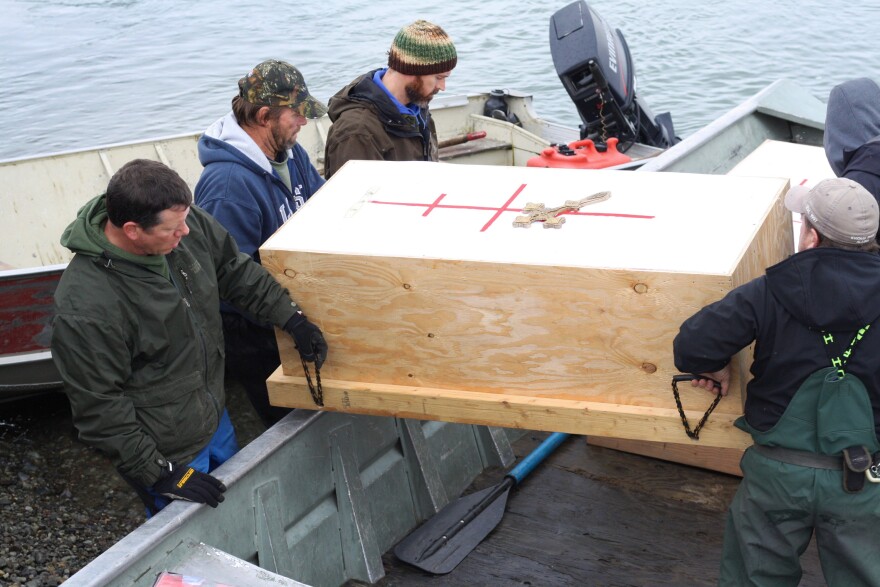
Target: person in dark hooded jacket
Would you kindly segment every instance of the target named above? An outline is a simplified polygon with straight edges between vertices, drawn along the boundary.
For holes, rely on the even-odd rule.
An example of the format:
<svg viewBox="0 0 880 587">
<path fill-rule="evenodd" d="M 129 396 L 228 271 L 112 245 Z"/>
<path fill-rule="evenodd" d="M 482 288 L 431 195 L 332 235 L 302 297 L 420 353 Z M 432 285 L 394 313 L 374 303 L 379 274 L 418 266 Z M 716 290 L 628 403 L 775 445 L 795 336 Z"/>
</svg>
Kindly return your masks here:
<svg viewBox="0 0 880 587">
<path fill-rule="evenodd" d="M 766 270 L 766 274 L 734 290 L 685 321 L 673 343 L 676 369 L 698 375 L 693 384 L 708 390 L 718 381 L 723 395 L 729 388 L 731 356 L 755 341 L 744 412 L 735 425 L 751 434 L 755 444 L 745 451 L 741 464 L 744 477 L 728 511 L 719 585 L 798 585 L 802 572 L 799 559 L 815 532 L 824 577 L 830 586 L 880 586 L 880 561 L 875 552 L 880 530 L 880 475 L 872 475 L 878 465 L 880 408 L 880 258 L 877 254 L 878 203 L 861 185 L 844 178 L 824 180 L 810 190 L 798 185 L 786 194 L 786 207 L 803 214 L 798 253 Z"/>
<path fill-rule="evenodd" d="M 850 179 L 862 184 L 880 203 L 880 88 L 876 82 L 867 78 L 858 78 L 840 84 L 834 87 L 829 96 L 827 107 L 824 138 L 824 146 L 827 158 L 836 176 Z"/>
<path fill-rule="evenodd" d="M 259 247 L 287 221 L 324 183 L 302 146 L 296 144 L 297 134 L 309 119 L 320 118 L 327 109 L 310 95 L 302 75 L 294 66 L 280 60 L 268 60 L 259 64 L 238 82 L 239 92 L 232 100 L 232 111 L 209 127 L 198 142 L 198 154 L 204 169 L 195 188 L 195 203 L 216 218 L 234 238 L 240 250 L 260 262 Z M 281 362 L 272 324 L 265 324 L 225 303 L 221 306 L 226 350 L 226 370 L 228 377 L 241 383 L 263 423 L 270 427 L 291 410 L 270 405 L 265 381 Z"/>
<path fill-rule="evenodd" d="M 435 94 L 445 89 L 446 80 L 457 63 L 457 54 L 452 41 L 441 27 L 423 20 L 419 20 L 399 30 L 389 51 L 388 67 L 371 71 L 357 78 L 331 98 L 329 104 L 329 117 L 333 123 L 329 131 L 325 148 L 324 176 L 328 179 L 349 160 L 423 161 L 437 161 L 439 157 L 436 129 L 427 105 Z"/>
</svg>

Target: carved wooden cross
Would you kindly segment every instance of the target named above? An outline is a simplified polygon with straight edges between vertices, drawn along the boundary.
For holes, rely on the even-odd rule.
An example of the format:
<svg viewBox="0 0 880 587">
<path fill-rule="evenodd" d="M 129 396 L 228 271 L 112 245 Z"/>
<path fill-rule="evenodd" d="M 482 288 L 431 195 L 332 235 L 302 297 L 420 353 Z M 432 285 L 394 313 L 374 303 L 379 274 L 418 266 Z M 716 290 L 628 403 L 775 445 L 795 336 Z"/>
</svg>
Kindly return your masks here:
<svg viewBox="0 0 880 587">
<path fill-rule="evenodd" d="M 527 203 L 522 210 L 526 215 L 517 216 L 513 223 L 513 227 L 523 227 L 528 228 L 534 222 L 542 222 L 544 228 L 560 228 L 565 221 L 564 216 L 561 216 L 562 212 L 577 211 L 585 205 L 596 203 L 609 199 L 611 195 L 611 191 L 605 191 L 596 193 L 576 201 L 572 200 L 566 201 L 563 205 L 553 208 L 545 208 L 544 203 Z"/>
</svg>

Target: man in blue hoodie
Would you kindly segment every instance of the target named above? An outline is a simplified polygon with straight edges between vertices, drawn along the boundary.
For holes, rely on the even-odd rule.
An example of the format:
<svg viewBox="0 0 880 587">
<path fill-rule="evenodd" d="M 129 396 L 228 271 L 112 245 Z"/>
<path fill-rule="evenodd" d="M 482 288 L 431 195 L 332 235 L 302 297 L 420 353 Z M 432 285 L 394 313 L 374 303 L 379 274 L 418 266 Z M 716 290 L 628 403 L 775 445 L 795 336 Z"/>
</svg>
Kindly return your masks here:
<svg viewBox="0 0 880 587">
<path fill-rule="evenodd" d="M 309 94 L 302 75 L 295 67 L 283 61 L 267 60 L 257 65 L 238 82 L 239 92 L 232 100 L 232 111 L 207 128 L 198 145 L 199 158 L 205 168 L 195 188 L 195 203 L 216 218 L 234 238 L 240 250 L 259 262 L 259 247 L 323 185 L 324 181 L 310 161 L 305 150 L 296 143 L 297 134 L 310 118 L 318 118 L 326 113 L 326 108 Z M 268 427 L 290 411 L 269 405 L 266 379 L 281 364 L 273 328 L 223 303 L 222 313 L 225 342 L 227 376 L 243 385 L 256 411 Z"/>
<path fill-rule="evenodd" d="M 836 85 L 830 93 L 827 107 L 824 140 L 824 145 L 827 158 L 836 176 L 859 182 L 880 202 L 880 88 L 876 82 L 867 78 L 858 78 Z"/>
<path fill-rule="evenodd" d="M 743 416 L 735 425 L 751 434 L 754 442 L 741 459 L 743 479 L 729 509 L 725 532 L 719 586 L 798 585 L 802 572 L 799 558 L 815 534 L 824 576 L 829 586 L 880 586 L 880 558 L 875 555 L 880 522 L 880 362 L 880 258 L 875 240 L 880 220 L 880 208 L 870 193 L 852 179 L 826 179 L 811 189 L 795 185 L 784 199 L 789 210 L 803 214 L 798 253 L 767 269 L 766 274 L 739 287 L 685 321 L 673 343 L 676 369 L 701 376 L 693 384 L 710 390 L 717 380 L 724 395 L 729 388 L 731 356 L 755 342 Z"/>
</svg>

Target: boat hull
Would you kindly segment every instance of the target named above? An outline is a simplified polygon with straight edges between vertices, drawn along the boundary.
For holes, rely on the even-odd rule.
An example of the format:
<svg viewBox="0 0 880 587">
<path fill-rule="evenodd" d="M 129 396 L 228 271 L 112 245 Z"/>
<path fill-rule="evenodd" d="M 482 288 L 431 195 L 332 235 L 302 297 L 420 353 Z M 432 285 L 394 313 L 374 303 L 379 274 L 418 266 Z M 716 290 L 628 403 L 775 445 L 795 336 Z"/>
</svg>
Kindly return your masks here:
<svg viewBox="0 0 880 587">
<path fill-rule="evenodd" d="M 51 324 L 53 313 L 53 295 L 65 265 L 56 265 L 50 267 L 25 270 L 12 270 L 0 271 L 0 401 L 11 400 L 59 388 L 61 384 L 59 375 L 52 361 L 50 352 Z"/>
</svg>

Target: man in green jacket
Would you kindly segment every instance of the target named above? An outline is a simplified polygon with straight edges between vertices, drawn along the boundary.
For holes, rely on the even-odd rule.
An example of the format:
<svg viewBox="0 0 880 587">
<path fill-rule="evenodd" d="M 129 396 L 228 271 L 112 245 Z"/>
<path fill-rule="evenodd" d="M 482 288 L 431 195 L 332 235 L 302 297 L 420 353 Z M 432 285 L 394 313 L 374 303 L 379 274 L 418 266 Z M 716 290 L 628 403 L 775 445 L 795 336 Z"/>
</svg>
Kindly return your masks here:
<svg viewBox="0 0 880 587">
<path fill-rule="evenodd" d="M 321 367 L 328 348 L 319 327 L 308 321 L 289 296 L 264 268 L 239 251 L 233 238 L 209 215 L 192 204 L 192 193 L 179 175 L 161 163 L 134 159 L 111 177 L 106 193 L 87 203 L 62 235 L 61 243 L 75 253 L 56 290 L 52 343 L 53 359 L 61 374 L 80 439 L 109 455 L 122 477 L 135 488 L 151 515 L 176 498 L 218 506 L 226 486 L 208 473 L 239 450 L 225 407 L 223 339 L 219 305 L 221 298 L 264 321 L 283 328 L 292 336 L 303 358 Z"/>
<path fill-rule="evenodd" d="M 446 80 L 457 63 L 457 54 L 452 41 L 441 27 L 423 20 L 419 20 L 399 30 L 389 51 L 388 67 L 371 71 L 359 77 L 332 97 L 329 103 L 329 117 L 333 123 L 328 134 L 325 150 L 324 175 L 328 180 L 347 160 L 437 161 L 439 156 L 436 130 L 427 105 L 435 94 L 445 89 Z"/>
</svg>

